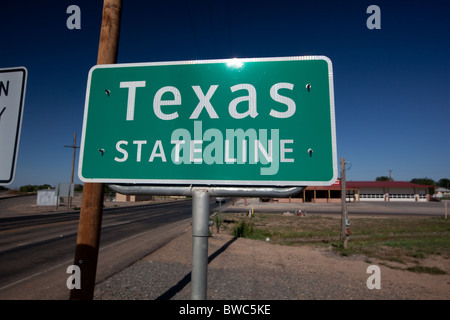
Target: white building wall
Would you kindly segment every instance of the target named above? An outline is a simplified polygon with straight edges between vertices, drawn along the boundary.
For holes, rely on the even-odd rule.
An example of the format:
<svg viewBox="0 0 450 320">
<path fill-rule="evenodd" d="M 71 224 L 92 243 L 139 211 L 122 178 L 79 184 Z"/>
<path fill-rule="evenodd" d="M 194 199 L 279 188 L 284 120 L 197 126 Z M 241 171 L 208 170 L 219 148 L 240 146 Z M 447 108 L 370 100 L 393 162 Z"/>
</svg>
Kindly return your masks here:
<svg viewBox="0 0 450 320">
<path fill-rule="evenodd" d="M 368 188 L 360 187 L 359 190 L 360 195 L 359 197 L 360 201 L 427 201 L 428 190 L 424 189 L 404 188 Z"/>
<path fill-rule="evenodd" d="M 384 201 L 384 193 L 383 188 L 364 188 L 360 187 L 359 190 L 359 197 L 360 201 L 366 201 L 364 200 L 373 201 Z"/>
</svg>

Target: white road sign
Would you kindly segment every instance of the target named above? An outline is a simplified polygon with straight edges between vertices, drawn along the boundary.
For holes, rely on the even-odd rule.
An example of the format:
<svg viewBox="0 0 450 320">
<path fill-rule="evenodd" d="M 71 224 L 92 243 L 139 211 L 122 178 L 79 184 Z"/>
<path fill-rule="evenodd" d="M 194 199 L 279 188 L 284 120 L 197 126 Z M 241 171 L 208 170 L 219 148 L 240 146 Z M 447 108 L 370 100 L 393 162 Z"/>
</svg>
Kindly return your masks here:
<svg viewBox="0 0 450 320">
<path fill-rule="evenodd" d="M 14 179 L 20 136 L 24 101 L 25 97 L 27 74 L 27 69 L 23 67 L 0 69 L 0 185 L 7 185 L 12 183 Z"/>
</svg>

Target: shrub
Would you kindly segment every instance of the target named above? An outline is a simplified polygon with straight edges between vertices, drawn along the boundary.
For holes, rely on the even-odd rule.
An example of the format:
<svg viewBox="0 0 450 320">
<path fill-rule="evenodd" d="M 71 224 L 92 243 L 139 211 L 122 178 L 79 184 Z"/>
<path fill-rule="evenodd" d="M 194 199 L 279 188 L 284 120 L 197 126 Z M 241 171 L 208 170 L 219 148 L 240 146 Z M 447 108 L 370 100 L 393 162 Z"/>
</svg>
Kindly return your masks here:
<svg viewBox="0 0 450 320">
<path fill-rule="evenodd" d="M 241 220 L 234 226 L 233 231 L 234 238 L 235 237 L 248 237 L 252 235 L 254 230 L 252 221 L 251 223 L 245 220 Z"/>
</svg>

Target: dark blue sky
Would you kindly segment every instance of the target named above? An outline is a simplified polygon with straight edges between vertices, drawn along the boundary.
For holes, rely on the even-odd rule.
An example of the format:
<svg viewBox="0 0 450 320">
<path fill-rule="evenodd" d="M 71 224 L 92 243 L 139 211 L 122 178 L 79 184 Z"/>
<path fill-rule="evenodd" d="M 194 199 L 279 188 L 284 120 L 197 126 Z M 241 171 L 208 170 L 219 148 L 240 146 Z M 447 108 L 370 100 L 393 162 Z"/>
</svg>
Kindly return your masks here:
<svg viewBox="0 0 450 320">
<path fill-rule="evenodd" d="M 343 157 L 353 165 L 346 175 L 349 180 L 374 180 L 377 176 L 388 175 L 390 169 L 395 180 L 429 177 L 436 180 L 450 177 L 450 160 L 449 134 L 450 104 L 448 94 L 450 87 L 450 25 L 448 17 L 450 3 L 444 0 L 416 1 L 221 1 L 174 1 L 124 1 L 123 8 L 118 63 L 152 62 L 181 60 L 322 55 L 328 56 L 333 64 L 338 158 Z M 75 130 L 80 144 L 88 71 L 96 63 L 103 1 L 54 1 L 7 1 L 0 10 L 0 68 L 25 66 L 29 71 L 16 176 L 13 186 L 65 182 L 70 181 L 72 150 L 63 146 L 71 144 Z M 81 30 L 68 30 L 66 8 L 73 3 L 81 8 Z M 377 4 L 381 11 L 381 29 L 369 30 L 366 25 L 368 5 Z"/>
</svg>

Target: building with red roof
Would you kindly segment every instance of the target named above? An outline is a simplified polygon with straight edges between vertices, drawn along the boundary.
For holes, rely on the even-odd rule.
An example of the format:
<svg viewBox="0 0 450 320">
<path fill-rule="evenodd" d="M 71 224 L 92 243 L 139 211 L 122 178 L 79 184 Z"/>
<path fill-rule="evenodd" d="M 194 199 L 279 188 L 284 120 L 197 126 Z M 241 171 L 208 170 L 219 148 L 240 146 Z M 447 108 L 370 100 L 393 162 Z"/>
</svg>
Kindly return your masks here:
<svg viewBox="0 0 450 320">
<path fill-rule="evenodd" d="M 355 202 L 364 201 L 423 201 L 430 201 L 435 192 L 435 186 L 418 184 L 401 181 L 346 181 L 346 193 L 347 201 Z M 282 199 L 277 199 L 278 202 L 305 202 L 328 203 L 336 203 L 341 201 L 341 190 L 340 179 L 336 183 L 330 186 L 307 186 L 296 198 Z"/>
<path fill-rule="evenodd" d="M 345 184 L 350 188 L 354 188 L 358 189 L 357 200 L 372 200 L 395 201 L 429 201 L 435 192 L 435 186 L 411 183 L 412 182 L 396 181 L 349 181 Z"/>
</svg>

